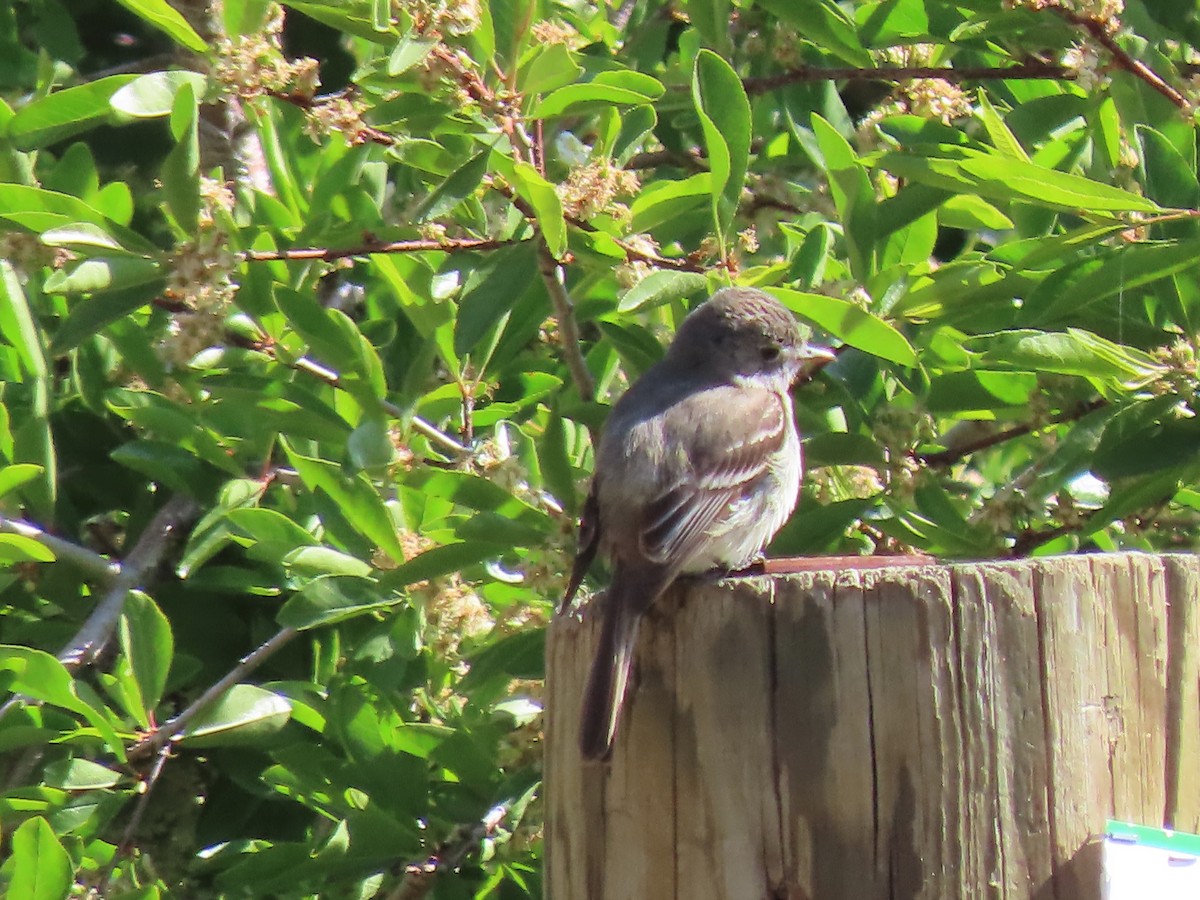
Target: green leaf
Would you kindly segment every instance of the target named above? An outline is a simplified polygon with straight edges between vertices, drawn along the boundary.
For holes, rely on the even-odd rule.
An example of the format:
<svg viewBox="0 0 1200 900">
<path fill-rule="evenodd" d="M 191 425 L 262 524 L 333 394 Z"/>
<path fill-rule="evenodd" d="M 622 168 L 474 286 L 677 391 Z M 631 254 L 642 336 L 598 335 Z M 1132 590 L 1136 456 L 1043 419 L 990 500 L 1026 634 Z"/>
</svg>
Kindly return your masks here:
<svg viewBox="0 0 1200 900">
<path fill-rule="evenodd" d="M 56 447 L 50 425 L 52 384 L 49 361 L 43 346 L 43 336 L 16 272 L 8 260 L 0 259 L 0 337 L 15 352 L 17 363 L 9 367 L 17 381 L 28 382 L 29 405 L 23 422 L 9 432 L 7 407 L 0 403 L 0 408 L 5 410 L 0 431 L 0 439 L 9 444 L 9 457 L 12 462 L 36 464 L 41 470 L 40 477 L 27 483 L 21 494 L 35 515 L 51 518 L 57 497 L 58 468 Z"/>
<path fill-rule="evenodd" d="M 34 101 L 21 108 L 9 122 L 7 136 L 18 149 L 29 150 L 55 143 L 103 123 L 111 117 L 110 97 L 138 77 L 130 75 L 114 75 L 74 87 L 63 89 Z"/>
<path fill-rule="evenodd" d="M 1133 402 L 1121 408 L 1109 419 L 1091 460 L 1091 471 L 1103 479 L 1110 480 L 1139 476 L 1187 464 L 1195 460 L 1200 452 L 1200 421 L 1180 415 L 1177 398 L 1167 395 Z"/>
<path fill-rule="evenodd" d="M 162 163 L 161 179 L 168 207 L 178 225 L 190 235 L 197 230 L 201 203 L 200 190 L 198 122 L 199 111 L 193 88 L 185 83 L 176 97 L 171 117 L 171 129 L 177 142 Z"/>
<path fill-rule="evenodd" d="M 395 561 L 402 562 L 405 556 L 397 534 L 397 526 L 379 493 L 362 472 L 350 475 L 339 466 L 325 460 L 304 456 L 292 448 L 286 441 L 283 446 L 291 463 L 296 469 L 306 486 L 311 490 L 321 490 L 333 500 L 339 511 L 354 528 Z"/>
<path fill-rule="evenodd" d="M 125 761 L 124 744 L 102 712 L 80 696 L 79 689 L 88 687 L 76 682 L 60 661 L 44 651 L 22 646 L 0 645 L 0 673 L 8 673 L 7 688 L 14 693 L 24 694 L 33 699 L 65 709 L 80 716 L 95 728 L 107 746 L 121 761 Z"/>
<path fill-rule="evenodd" d="M 165 279 L 122 289 L 99 292 L 73 305 L 66 319 L 54 334 L 50 350 L 56 355 L 63 354 L 73 349 L 86 340 L 100 333 L 108 326 L 150 303 L 158 296 L 165 285 Z"/>
<path fill-rule="evenodd" d="M 1141 152 L 1141 160 L 1147 196 L 1162 206 L 1189 209 L 1200 204 L 1200 183 L 1194 170 L 1175 147 L 1162 133 L 1145 125 L 1137 125 L 1135 129 Z M 1191 219 L 1154 226 L 1164 235 L 1175 237 L 1192 236 L 1197 228 Z"/>
<path fill-rule="evenodd" d="M 84 758 L 73 758 L 54 762 L 46 766 L 44 774 L 45 783 L 63 790 L 95 790 L 114 786 L 120 783 L 122 776 L 119 772 Z"/>
<path fill-rule="evenodd" d="M 0 466 L 0 498 L 22 485 L 31 481 L 43 474 L 44 470 L 40 465 L 25 463 L 4 466 Z"/>
<path fill-rule="evenodd" d="M 528 97 L 548 92 L 577 82 L 583 71 L 576 62 L 573 53 L 564 43 L 553 43 L 541 47 L 528 63 L 523 63 L 518 78 L 518 87 L 522 94 Z"/>
<path fill-rule="evenodd" d="M 0 533 L 0 566 L 7 566 L 15 563 L 30 562 L 52 562 L 56 559 L 55 555 L 50 549 L 34 538 L 18 534 Z"/>
<path fill-rule="evenodd" d="M 113 94 L 109 102 L 112 108 L 128 116 L 136 118 L 154 118 L 169 115 L 176 106 L 179 94 L 185 89 L 190 89 L 194 98 L 203 97 L 206 89 L 207 78 L 199 73 L 182 70 L 170 70 L 150 73 L 136 77 Z"/>
<path fill-rule="evenodd" d="M 551 410 L 544 433 L 538 444 L 538 456 L 539 464 L 545 484 L 567 512 L 573 516 L 577 513 L 578 499 L 575 484 L 575 475 L 567 450 L 567 423 L 555 408 Z"/>
<path fill-rule="evenodd" d="M 389 56 L 386 70 L 388 75 L 393 78 L 398 76 L 424 61 L 430 52 L 437 44 L 436 40 L 414 36 L 411 32 L 401 37 Z"/>
<path fill-rule="evenodd" d="M 365 578 L 371 574 L 372 570 L 371 566 L 354 556 L 323 546 L 302 546 L 284 555 L 281 562 L 290 572 L 307 576 L 322 575 L 341 575 Z"/>
<path fill-rule="evenodd" d="M 182 46 L 194 52 L 203 52 L 209 49 L 205 42 L 188 23 L 184 17 L 164 0 L 117 0 L 121 5 L 154 27 L 162 31 Z"/>
<path fill-rule="evenodd" d="M 658 121 L 654 106 L 642 105 L 622 114 L 620 118 L 620 128 L 612 147 L 608 150 L 617 165 L 624 166 L 642 146 L 645 138 L 652 133 Z"/>
<path fill-rule="evenodd" d="M 277 615 L 277 620 L 281 626 L 303 630 L 337 622 L 396 605 L 404 600 L 402 595 L 381 591 L 377 583 L 363 578 L 344 576 L 326 576 L 313 580 L 286 602 Z"/>
<path fill-rule="evenodd" d="M 7 896 L 15 900 L 62 900 L 71 894 L 74 883 L 74 872 L 70 857 L 45 819 L 39 816 L 24 821 L 12 834 L 12 867 Z"/>
<path fill-rule="evenodd" d="M 659 270 L 649 274 L 626 292 L 619 301 L 618 311 L 626 312 L 641 308 L 652 308 L 671 301 L 694 295 L 707 289 L 707 280 L 705 276 L 697 273 L 668 270 Z"/>
<path fill-rule="evenodd" d="M 110 455 L 112 460 L 180 493 L 194 495 L 204 483 L 203 464 L 194 454 L 173 444 L 155 440 L 141 439 L 117 447 Z"/>
<path fill-rule="evenodd" d="M 964 341 L 964 347 L 972 352 L 981 353 L 981 363 L 984 367 L 1013 371 L 1027 371 L 1101 378 L 1141 379 L 1164 369 L 1149 354 L 1111 342 L 1080 329 L 1069 329 L 1065 332 L 1045 332 L 1027 329 L 999 332 L 971 337 Z"/>
<path fill-rule="evenodd" d="M 508 68 L 519 59 L 531 35 L 531 28 L 538 6 L 533 0 L 491 0 L 480 5 L 490 8 L 495 52 L 502 66 Z"/>
<path fill-rule="evenodd" d="M 94 208 L 81 200 L 69 195 L 20 184 L 0 184 L 0 217 L 39 233 L 54 228 L 81 222 L 91 223 L 105 229 L 110 224 L 108 219 Z"/>
<path fill-rule="evenodd" d="M 312 348 L 321 363 L 335 367 L 342 387 L 357 394 L 364 405 L 371 406 L 372 402 L 386 393 L 386 383 L 381 362 L 376 352 L 351 319 L 339 309 L 325 309 L 312 291 L 302 292 L 280 287 L 274 291 L 276 304 L 291 325 Z"/>
<path fill-rule="evenodd" d="M 457 260 L 463 267 L 463 280 L 454 332 L 454 352 L 459 358 L 471 353 L 472 364 L 479 369 L 484 369 L 498 330 L 503 327 L 517 302 L 529 290 L 530 280 L 512 277 L 514 272 L 531 272 L 536 270 L 537 262 L 533 245 L 526 243 L 483 255 L 479 258 Z"/>
<path fill-rule="evenodd" d="M 287 6 L 333 29 L 347 33 L 387 47 L 392 45 L 399 35 L 394 26 L 381 31 L 377 26 L 374 4 L 361 2 L 350 4 L 337 0 L 333 2 L 310 2 L 310 0 L 288 0 Z"/>
<path fill-rule="evenodd" d="M 648 232 L 662 224 L 686 215 L 714 194 L 712 177 L 707 171 L 679 181 L 664 180 L 652 182 L 639 192 L 631 204 L 632 223 L 630 228 L 635 232 Z"/>
<path fill-rule="evenodd" d="M 692 26 L 697 29 L 707 45 L 725 53 L 729 48 L 730 10 L 730 0 L 685 0 L 685 8 Z"/>
<path fill-rule="evenodd" d="M 545 643 L 546 629 L 537 628 L 506 636 L 488 645 L 470 658 L 470 670 L 459 685 L 461 689 L 470 691 L 483 682 L 499 677 L 507 682 L 513 678 L 540 679 L 545 677 Z"/>
<path fill-rule="evenodd" d="M 1131 291 L 1175 274 L 1191 270 L 1200 251 L 1200 239 L 1194 238 L 1188 241 L 1160 243 L 1144 242 L 1122 245 L 1098 257 L 1086 258 L 1075 264 L 1063 267 L 1044 280 L 1028 299 L 1026 305 L 1036 322 L 1053 322 L 1064 316 L 1078 315 L 1081 310 L 1108 297 Z"/>
<path fill-rule="evenodd" d="M 800 282 L 804 287 L 814 287 L 822 283 L 833 247 L 834 239 L 832 229 L 824 223 L 819 223 L 806 234 L 793 259 L 789 272 L 788 280 Z"/>
<path fill-rule="evenodd" d="M 535 102 L 529 114 L 531 119 L 547 119 L 566 114 L 578 115 L 610 106 L 637 106 L 647 102 L 648 97 L 635 91 L 609 85 L 590 83 L 572 84 L 557 89 Z"/>
<path fill-rule="evenodd" d="M 180 737 L 180 744 L 190 748 L 198 748 L 222 746 L 243 746 L 260 744 L 277 734 L 290 719 L 291 705 L 287 699 L 276 693 L 250 684 L 236 684 L 211 706 L 202 711 Z"/>
<path fill-rule="evenodd" d="M 319 543 L 309 532 L 286 516 L 276 510 L 254 507 L 230 508 L 226 515 L 231 525 L 261 547 L 261 558 L 277 560 L 299 548 L 315 546 Z"/>
<path fill-rule="evenodd" d="M 938 209 L 938 220 L 941 225 L 972 231 L 986 229 L 997 231 L 1005 231 L 1014 228 L 1014 222 L 1001 211 L 981 198 L 970 194 L 960 194 L 949 197 Z"/>
<path fill-rule="evenodd" d="M 1008 127 L 992 105 L 985 91 L 981 89 L 978 93 L 980 103 L 979 116 L 983 123 L 993 144 L 1003 155 L 1019 160 L 1028 161 L 1029 157 L 1017 138 Z"/>
<path fill-rule="evenodd" d="M 465 472 L 441 471 L 434 472 L 415 484 L 422 492 L 479 512 L 491 512 L 548 535 L 556 526 L 555 521 L 546 513 L 525 503 L 499 485 L 485 478 Z"/>
<path fill-rule="evenodd" d="M 730 231 L 743 188 L 748 164 L 751 139 L 751 119 L 749 102 L 739 77 L 725 60 L 711 51 L 703 50 L 696 57 L 692 83 L 693 102 L 700 120 L 710 164 L 714 227 L 718 237 L 723 239 Z"/>
<path fill-rule="evenodd" d="M 143 709 L 147 713 L 152 712 L 161 701 L 174 654 L 174 639 L 169 621 L 152 599 L 137 590 L 127 595 L 118 630 L 121 646 L 137 684 Z M 149 723 L 142 722 L 143 728 Z"/>
<path fill-rule="evenodd" d="M 464 541 L 442 545 L 423 552 L 388 574 L 387 583 L 398 588 L 411 584 L 450 574 L 501 556 L 509 549 L 509 545 L 479 541 Z"/>
<path fill-rule="evenodd" d="M 1001 372 L 981 370 L 970 370 L 945 373 L 931 379 L 926 404 L 930 412 L 943 412 L 949 414 L 961 414 L 1010 409 L 1027 406 L 1037 386 L 1037 376 L 1028 372 Z"/>
<path fill-rule="evenodd" d="M 944 145 L 938 148 L 942 156 L 927 156 L 898 151 L 883 154 L 875 163 L 898 177 L 915 180 L 954 192 L 973 192 L 985 197 L 1004 200 L 1019 200 L 1039 206 L 1078 212 L 1161 212 L 1157 204 L 1133 193 L 1077 175 L 1050 169 L 1031 162 L 997 156 L 964 147 L 948 147 Z"/>
<path fill-rule="evenodd" d="M 771 292 L 789 309 L 853 347 L 887 360 L 906 366 L 916 365 L 917 357 L 911 345 L 895 327 L 850 302 L 826 296 L 772 287 Z"/>
<path fill-rule="evenodd" d="M 135 256 L 124 255 L 111 257 L 97 256 L 82 261 L 69 270 L 57 270 L 46 279 L 44 290 L 50 294 L 90 293 L 105 291 L 125 291 L 161 281 L 163 277 L 162 266 L 155 260 Z"/>
<path fill-rule="evenodd" d="M 820 116 L 813 114 L 812 125 L 830 182 L 830 190 L 843 227 L 843 236 L 847 245 L 852 273 L 861 281 L 867 280 L 874 271 L 873 256 L 877 233 L 875 192 L 864 166 L 849 143 L 834 126 Z M 903 192 L 890 202 L 895 203 L 908 192 Z M 900 217 L 894 217 L 898 225 Z"/>
<path fill-rule="evenodd" d="M 490 149 L 486 149 L 474 156 L 447 177 L 422 204 L 415 217 L 417 221 L 426 221 L 444 216 L 473 194 L 480 185 L 489 168 L 491 153 Z"/>
<path fill-rule="evenodd" d="M 40 377 L 48 375 L 49 366 L 42 343 L 42 334 L 35 321 L 19 279 L 11 264 L 6 260 L 0 259 L 0 328 L 0 337 L 16 351 L 22 369 L 27 376 Z"/>
<path fill-rule="evenodd" d="M 108 230 L 97 225 L 85 223 L 74 223 L 60 227 L 49 229 L 40 236 L 43 243 L 53 247 L 62 247 L 86 253 L 90 253 L 97 249 L 119 252 L 129 252 Z"/>
<path fill-rule="evenodd" d="M 524 162 L 519 162 L 512 165 L 509 171 L 518 194 L 531 205 L 537 217 L 539 227 L 553 256 L 557 259 L 561 258 L 566 249 L 567 241 L 566 226 L 561 201 L 554 187 L 540 175 L 532 165 Z"/>
<path fill-rule="evenodd" d="M 858 38 L 856 24 L 834 0 L 758 0 L 758 5 L 767 9 L 796 28 L 798 32 L 823 50 L 834 55 L 843 62 L 852 66 L 869 68 L 873 66 L 872 58 Z"/>
</svg>

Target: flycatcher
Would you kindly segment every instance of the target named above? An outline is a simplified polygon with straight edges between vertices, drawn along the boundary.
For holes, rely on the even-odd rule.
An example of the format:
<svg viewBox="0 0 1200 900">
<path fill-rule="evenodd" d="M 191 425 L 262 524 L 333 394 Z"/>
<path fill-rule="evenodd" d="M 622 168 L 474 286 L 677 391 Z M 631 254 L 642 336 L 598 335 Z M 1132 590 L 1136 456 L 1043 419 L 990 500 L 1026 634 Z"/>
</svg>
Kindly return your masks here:
<svg viewBox="0 0 1200 900">
<path fill-rule="evenodd" d="M 563 606 L 570 603 L 598 550 L 612 562 L 613 574 L 603 610 L 602 631 L 583 700 L 579 747 L 585 759 L 605 759 L 610 753 L 626 689 L 638 627 L 645 612 L 678 576 L 714 570 L 736 571 L 756 559 L 795 509 L 802 475 L 801 447 L 794 420 L 790 388 L 807 360 L 833 357 L 826 349 L 806 345 L 791 313 L 771 296 L 755 288 L 722 288 L 684 319 L 663 359 L 643 374 L 613 407 L 600 440 L 591 488 L 581 517 L 579 547 Z"/>
</svg>

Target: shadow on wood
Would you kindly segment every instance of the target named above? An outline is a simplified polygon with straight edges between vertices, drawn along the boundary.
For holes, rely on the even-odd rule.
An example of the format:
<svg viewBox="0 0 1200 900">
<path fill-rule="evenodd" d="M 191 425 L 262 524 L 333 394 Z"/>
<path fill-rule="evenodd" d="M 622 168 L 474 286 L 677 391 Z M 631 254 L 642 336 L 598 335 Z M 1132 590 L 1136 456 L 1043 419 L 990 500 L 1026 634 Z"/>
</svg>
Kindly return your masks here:
<svg viewBox="0 0 1200 900">
<path fill-rule="evenodd" d="M 852 900 L 977 897 L 1076 900 L 1095 896 L 1094 868 L 1079 851 L 1110 817 L 1195 831 L 1200 823 L 1200 721 L 1195 604 L 1200 584 L 1200 563 L 1192 556 L 1119 554 L 1000 563 L 933 565 L 862 572 L 809 572 L 678 588 L 665 596 L 643 627 L 630 703 L 610 765 L 584 764 L 576 749 L 579 703 L 597 623 L 588 618 L 560 618 L 551 628 L 547 652 L 547 896 L 553 900 Z"/>
</svg>

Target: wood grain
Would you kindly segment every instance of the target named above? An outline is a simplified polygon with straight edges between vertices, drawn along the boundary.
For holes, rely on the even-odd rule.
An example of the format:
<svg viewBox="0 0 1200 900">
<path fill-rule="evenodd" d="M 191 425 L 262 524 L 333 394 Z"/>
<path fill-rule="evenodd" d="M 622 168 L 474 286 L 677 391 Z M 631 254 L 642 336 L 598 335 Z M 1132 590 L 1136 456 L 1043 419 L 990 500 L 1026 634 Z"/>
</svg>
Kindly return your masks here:
<svg viewBox="0 0 1200 900">
<path fill-rule="evenodd" d="M 610 764 L 581 763 L 576 738 L 579 701 L 595 636 L 595 614 L 560 618 L 552 625 L 547 650 L 547 896 L 553 900 L 854 900 L 963 897 L 1074 900 L 1098 896 L 1093 837 L 1110 817 L 1195 830 L 1200 823 L 1200 563 L 1189 555 L 1116 554 L 1011 562 L 795 572 L 682 586 L 663 597 L 642 628 L 629 708 Z"/>
</svg>

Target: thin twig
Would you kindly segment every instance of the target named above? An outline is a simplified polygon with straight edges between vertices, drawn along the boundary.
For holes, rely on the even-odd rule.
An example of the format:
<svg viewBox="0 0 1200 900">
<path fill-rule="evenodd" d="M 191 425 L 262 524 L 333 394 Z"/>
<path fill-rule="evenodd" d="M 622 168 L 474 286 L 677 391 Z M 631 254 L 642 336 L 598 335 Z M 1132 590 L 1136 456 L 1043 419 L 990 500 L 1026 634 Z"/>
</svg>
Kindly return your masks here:
<svg viewBox="0 0 1200 900">
<path fill-rule="evenodd" d="M 742 83 L 748 95 L 763 94 L 792 84 L 825 81 L 903 81 L 921 78 L 935 78 L 954 83 L 985 80 L 1032 79 L 1073 80 L 1076 76 L 1075 71 L 1064 66 L 1036 61 L 1029 61 L 1008 66 L 984 67 L 890 66 L 884 67 L 825 67 L 803 66 L 774 75 L 744 78 Z"/>
<path fill-rule="evenodd" d="M 290 92 L 271 90 L 264 90 L 263 94 L 288 103 L 306 111 L 317 110 L 333 101 L 348 97 L 353 91 L 345 90 L 330 95 L 314 96 L 294 91 Z M 397 137 L 360 121 L 359 127 L 352 131 L 343 132 L 349 140 L 356 144 L 370 142 L 383 146 L 394 146 L 397 142 Z"/>
<path fill-rule="evenodd" d="M 244 251 L 241 257 L 247 261 L 311 260 L 330 261 L 346 258 L 379 254 L 439 251 L 449 253 L 474 251 L 479 252 L 496 250 L 522 243 L 528 239 L 465 239 L 411 240 L 388 242 L 378 242 L 368 241 L 357 247 L 341 248 L 310 247 L 271 251 Z"/>
<path fill-rule="evenodd" d="M 420 417 L 414 415 L 409 418 L 412 427 L 428 439 L 459 455 L 464 455 L 470 453 L 470 448 L 451 437 Z M 306 357 L 301 357 L 290 364 L 292 368 L 313 375 L 335 389 L 344 389 L 338 373 Z M 379 399 L 379 404 L 381 409 L 393 418 L 403 419 L 405 414 L 399 406 L 385 399 Z"/>
<path fill-rule="evenodd" d="M 505 803 L 491 809 L 481 821 L 473 825 L 457 827 L 449 838 L 441 844 L 427 860 L 405 866 L 405 877 L 396 888 L 388 894 L 386 900 L 419 900 L 427 895 L 432 889 L 439 874 L 457 869 L 485 838 L 492 834 L 510 811 Z"/>
<path fill-rule="evenodd" d="M 1023 531 L 1015 537 L 1013 546 L 1009 549 L 1007 555 L 1015 558 L 1024 556 L 1037 547 L 1051 540 L 1079 531 L 1086 530 L 1086 520 L 1082 523 L 1065 524 L 1041 531 Z"/>
<path fill-rule="evenodd" d="M 1094 41 L 1105 48 L 1118 66 L 1144 82 L 1179 108 L 1186 110 L 1189 105 L 1186 98 L 1159 75 L 1142 62 L 1134 58 L 1117 43 L 1114 30 L 1109 26 L 1115 19 L 1107 20 L 1075 11 L 1066 7 L 1058 0 L 1040 0 L 1033 8 L 1053 11 L 1070 23 L 1084 29 Z"/>
<path fill-rule="evenodd" d="M 677 151 L 666 149 L 636 153 L 624 163 L 623 168 L 627 170 L 650 169 L 668 165 L 683 169 L 699 172 L 709 171 L 709 167 L 702 153 L 696 150 L 686 151 Z"/>
<path fill-rule="evenodd" d="M 696 254 L 686 257 L 664 257 L 638 249 L 627 241 L 608 235 L 622 249 L 630 261 L 642 261 L 654 267 L 705 274 L 709 269 L 695 261 Z M 498 180 L 493 180 L 491 187 L 509 199 L 522 215 L 536 227 L 537 214 L 530 204 L 518 195 L 512 187 Z M 567 224 L 589 234 L 598 233 L 598 229 L 586 220 L 568 214 L 563 217 Z"/>
<path fill-rule="evenodd" d="M 637 5 L 637 0 L 624 0 L 621 4 L 614 15 L 612 23 L 615 31 L 619 33 L 623 31 L 627 25 L 630 18 Z"/>
<path fill-rule="evenodd" d="M 136 802 L 127 825 L 108 865 L 95 890 L 100 897 L 104 896 L 112 875 L 121 859 L 128 855 L 132 848 L 135 836 L 143 818 L 152 792 L 160 777 L 171 752 L 170 746 L 163 746 L 160 751 L 148 775 L 143 783 L 144 787 Z"/>
<path fill-rule="evenodd" d="M 1026 422 L 967 443 L 928 453 L 912 452 L 912 458 L 927 466 L 937 467 L 950 465 L 978 451 L 990 448 L 1049 426 L 1079 419 L 1108 405 L 1110 401 L 1100 396 L 1084 403 L 1072 410 L 1063 412 L 1044 420 Z"/>
<path fill-rule="evenodd" d="M 740 212 L 743 216 L 750 218 L 760 210 L 773 209 L 792 215 L 802 215 L 807 211 L 803 208 L 783 199 L 752 193 L 749 200 L 742 205 Z"/>
<path fill-rule="evenodd" d="M 121 570 L 121 565 L 79 545 L 55 536 L 28 522 L 0 516 L 0 532 L 23 536 L 36 541 L 54 554 L 56 561 L 68 563 L 89 578 L 107 582 L 118 576 Z"/>
<path fill-rule="evenodd" d="M 198 715 L 299 634 L 299 630 L 291 627 L 284 627 L 256 649 L 242 658 L 234 668 L 211 686 L 184 710 L 139 740 L 128 748 L 127 757 L 130 761 L 144 757 L 151 753 L 162 750 L 171 739 L 185 729 Z"/>
<path fill-rule="evenodd" d="M 558 321 L 563 354 L 577 390 L 584 400 L 592 400 L 595 395 L 595 382 L 583 356 L 581 340 L 574 314 L 573 304 L 567 291 L 561 266 L 542 238 L 538 247 L 539 268 Z"/>
<path fill-rule="evenodd" d="M 583 356 L 582 345 L 572 302 L 566 287 L 565 273 L 561 261 L 553 255 L 535 211 L 513 191 L 508 195 L 537 232 L 538 267 L 558 320 L 562 351 L 576 388 L 585 401 L 595 397 L 595 382 Z M 515 153 L 536 167 L 537 155 L 532 142 L 515 115 L 509 119 L 508 131 Z"/>
</svg>

